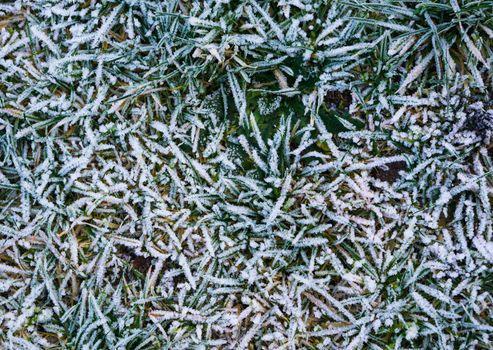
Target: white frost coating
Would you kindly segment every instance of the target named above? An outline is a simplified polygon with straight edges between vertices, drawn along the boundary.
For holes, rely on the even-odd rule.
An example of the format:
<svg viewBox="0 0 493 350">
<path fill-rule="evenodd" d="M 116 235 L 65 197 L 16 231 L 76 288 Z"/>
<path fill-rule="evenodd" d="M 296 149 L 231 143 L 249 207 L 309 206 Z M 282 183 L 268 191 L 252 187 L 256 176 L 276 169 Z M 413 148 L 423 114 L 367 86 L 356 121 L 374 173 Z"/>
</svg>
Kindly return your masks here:
<svg viewBox="0 0 493 350">
<path fill-rule="evenodd" d="M 404 80 L 397 91 L 397 93 L 403 94 L 406 90 L 407 86 L 414 81 L 422 74 L 429 64 L 433 57 L 434 57 L 433 52 L 429 52 L 419 63 L 419 64 L 414 67 L 405 78 Z"/>
<path fill-rule="evenodd" d="M 35 26 L 31 28 L 31 31 L 35 37 L 42 41 L 54 54 L 59 55 L 59 50 L 55 43 L 39 28 Z"/>
<path fill-rule="evenodd" d="M 0 4 L 0 348 L 5 350 L 66 348 L 95 349 L 262 349 L 382 349 L 388 344 L 397 349 L 488 349 L 493 340 L 491 277 L 493 269 L 492 171 L 491 150 L 493 119 L 491 108 L 493 46 L 493 8 L 488 1 L 438 0 L 431 2 L 288 0 L 276 1 L 68 1 L 25 0 Z"/>
<path fill-rule="evenodd" d="M 180 265 L 183 269 L 184 273 L 186 277 L 193 289 L 197 288 L 196 287 L 196 283 L 194 277 L 193 277 L 191 272 L 190 267 L 186 258 L 183 254 L 180 254 L 179 259 L 179 261 L 178 261 Z"/>
</svg>

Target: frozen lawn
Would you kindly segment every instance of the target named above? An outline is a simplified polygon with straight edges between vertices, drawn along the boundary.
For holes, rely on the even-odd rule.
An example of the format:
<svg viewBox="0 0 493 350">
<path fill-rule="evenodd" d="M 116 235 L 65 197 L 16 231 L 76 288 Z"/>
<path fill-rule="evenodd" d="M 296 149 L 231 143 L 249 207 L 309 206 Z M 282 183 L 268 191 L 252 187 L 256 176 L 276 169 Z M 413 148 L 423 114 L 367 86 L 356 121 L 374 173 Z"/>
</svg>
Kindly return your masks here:
<svg viewBox="0 0 493 350">
<path fill-rule="evenodd" d="M 245 1 L 139 0 L 21 0 L 0 2 L 0 350 L 67 349 L 95 350 L 192 349 L 202 350 L 319 349 L 493 349 L 493 145 L 493 1 L 448 0 L 404 1 L 378 0 L 319 1 L 315 0 Z"/>
</svg>

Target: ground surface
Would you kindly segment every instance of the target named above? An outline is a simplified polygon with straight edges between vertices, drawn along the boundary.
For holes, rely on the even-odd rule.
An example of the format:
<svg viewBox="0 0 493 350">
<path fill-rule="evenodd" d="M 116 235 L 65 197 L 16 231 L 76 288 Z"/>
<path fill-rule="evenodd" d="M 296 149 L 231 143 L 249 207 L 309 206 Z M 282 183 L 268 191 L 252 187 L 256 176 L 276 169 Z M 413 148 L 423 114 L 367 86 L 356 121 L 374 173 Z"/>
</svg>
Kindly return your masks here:
<svg viewBox="0 0 493 350">
<path fill-rule="evenodd" d="M 416 1 L 173 1 L 26 0 L 0 2 L 0 349 L 491 349 L 493 345 L 492 139 L 493 121 L 493 2 L 452 0 Z"/>
</svg>

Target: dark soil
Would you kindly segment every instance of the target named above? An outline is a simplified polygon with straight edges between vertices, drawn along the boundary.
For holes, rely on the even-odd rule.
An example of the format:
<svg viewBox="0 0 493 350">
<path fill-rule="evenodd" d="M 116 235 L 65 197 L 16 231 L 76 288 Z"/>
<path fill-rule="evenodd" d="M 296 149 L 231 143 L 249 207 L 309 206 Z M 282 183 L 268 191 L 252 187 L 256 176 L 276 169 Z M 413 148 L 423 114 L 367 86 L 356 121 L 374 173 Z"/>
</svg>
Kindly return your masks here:
<svg viewBox="0 0 493 350">
<path fill-rule="evenodd" d="M 397 161 L 399 162 L 390 163 L 385 166 L 379 167 L 373 169 L 370 174 L 374 177 L 383 181 L 391 183 L 395 182 L 399 177 L 399 172 L 407 169 L 407 165 L 405 161 Z"/>
</svg>

